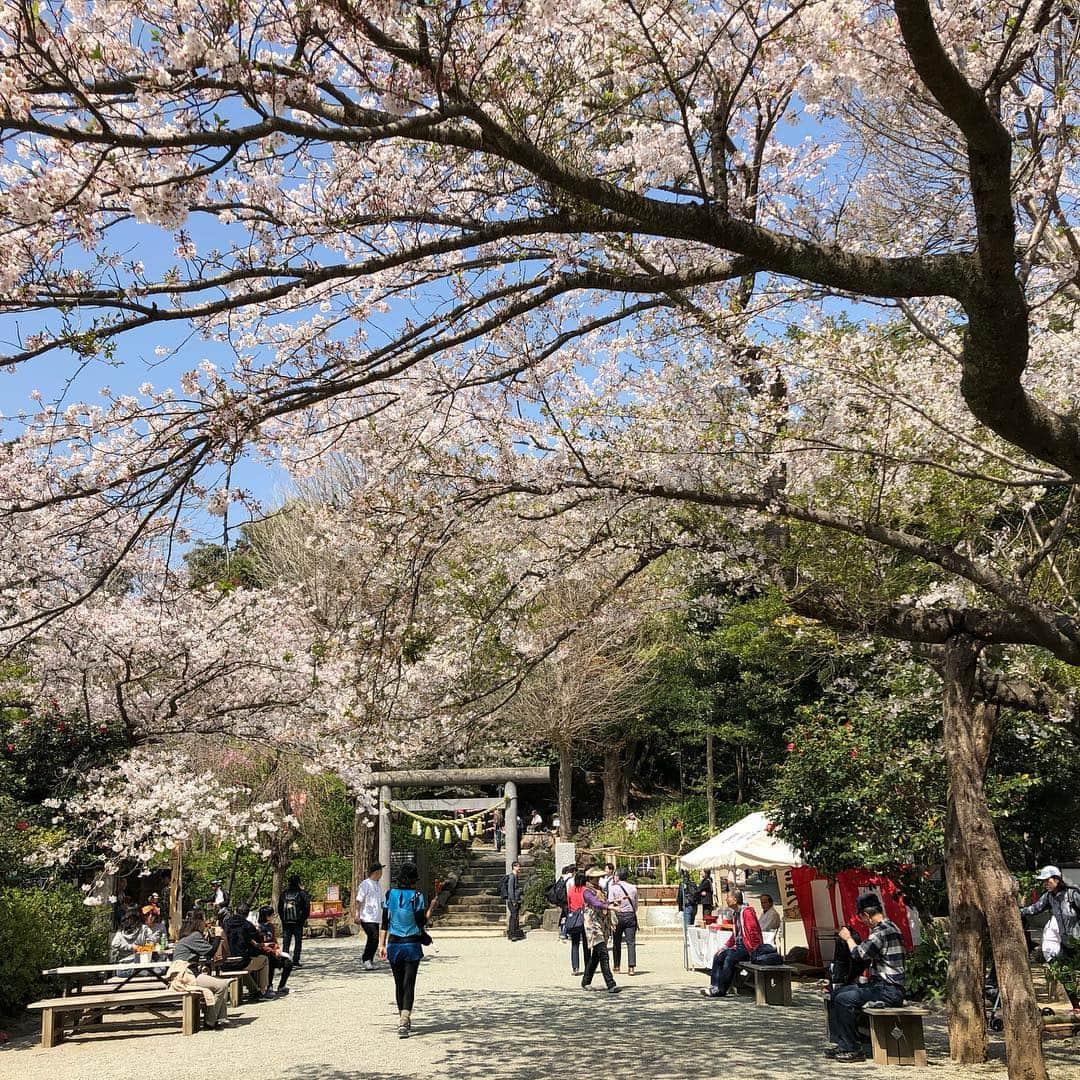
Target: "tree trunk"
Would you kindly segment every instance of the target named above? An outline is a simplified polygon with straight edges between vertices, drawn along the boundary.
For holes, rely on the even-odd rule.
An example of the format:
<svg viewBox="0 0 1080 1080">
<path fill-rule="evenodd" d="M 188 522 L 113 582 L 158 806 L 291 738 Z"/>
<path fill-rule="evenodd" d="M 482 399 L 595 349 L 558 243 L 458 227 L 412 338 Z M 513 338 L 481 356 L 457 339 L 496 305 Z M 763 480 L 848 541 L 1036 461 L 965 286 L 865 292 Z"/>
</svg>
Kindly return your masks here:
<svg viewBox="0 0 1080 1080">
<path fill-rule="evenodd" d="M 984 775 L 995 719 L 994 709 L 974 704 L 978 644 L 964 634 L 949 639 L 945 648 L 943 720 L 945 750 L 949 774 L 950 800 L 955 819 L 952 823 L 953 856 L 959 855 L 960 875 L 970 872 L 988 928 L 1002 1001 L 1009 1080 L 1047 1080 L 1041 1040 L 1041 1020 L 1030 971 L 1026 941 L 1017 905 L 1017 885 L 1005 863 L 985 794 Z M 963 960 L 970 963 L 970 945 Z"/>
<path fill-rule="evenodd" d="M 352 853 L 352 869 L 350 889 L 350 914 L 355 911 L 355 905 L 361 882 L 367 875 L 368 868 L 375 858 L 377 831 L 371 818 L 358 804 L 354 814 Z M 389 876 L 389 868 L 384 872 Z"/>
<path fill-rule="evenodd" d="M 603 779 L 604 791 L 603 814 L 605 819 L 625 817 L 629 810 L 629 792 L 631 777 L 633 754 L 633 747 L 628 744 L 612 749 L 605 750 L 604 757 Z"/>
<path fill-rule="evenodd" d="M 716 834 L 715 780 L 714 759 L 714 734 L 709 730 L 706 734 L 706 791 L 709 836 Z"/>
<path fill-rule="evenodd" d="M 747 775 L 745 748 L 736 745 L 735 750 L 735 764 L 737 791 L 736 792 L 736 803 L 740 805 L 746 801 L 746 783 Z"/>
<path fill-rule="evenodd" d="M 572 814 L 572 746 L 568 741 L 559 744 L 558 809 L 560 822 L 559 829 L 559 836 L 563 839 L 569 839 L 573 833 Z"/>
<path fill-rule="evenodd" d="M 183 915 L 183 889 L 182 884 L 183 862 L 182 858 L 183 844 L 178 842 L 173 848 L 170 857 L 170 873 L 168 919 L 169 930 L 174 940 L 178 937 Z"/>
<path fill-rule="evenodd" d="M 946 1002 L 951 1060 L 959 1064 L 979 1064 L 987 1059 L 987 1034 L 983 996 L 985 964 L 984 949 L 985 918 L 979 905 L 978 888 L 958 824 L 956 810 L 950 793 L 945 830 L 945 867 L 949 898 L 950 930 L 950 958 L 946 991 Z"/>
</svg>

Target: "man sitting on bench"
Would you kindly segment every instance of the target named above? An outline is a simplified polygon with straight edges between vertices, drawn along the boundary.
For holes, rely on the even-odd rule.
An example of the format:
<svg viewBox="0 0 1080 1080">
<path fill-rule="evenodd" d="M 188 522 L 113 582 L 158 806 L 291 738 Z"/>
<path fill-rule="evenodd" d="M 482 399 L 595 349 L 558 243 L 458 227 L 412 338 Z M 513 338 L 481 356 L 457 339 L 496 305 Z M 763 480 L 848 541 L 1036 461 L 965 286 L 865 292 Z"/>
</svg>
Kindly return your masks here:
<svg viewBox="0 0 1080 1080">
<path fill-rule="evenodd" d="M 725 902 L 729 910 L 733 928 L 733 933 L 724 946 L 719 949 L 714 957 L 711 974 L 710 987 L 701 991 L 703 996 L 711 998 L 722 997 L 727 993 L 735 976 L 737 963 L 749 960 L 755 949 L 762 944 L 763 939 L 756 914 L 750 906 L 743 903 L 742 893 L 734 889 L 729 889 L 725 896 Z"/>
<path fill-rule="evenodd" d="M 900 1007 L 904 999 L 904 942 L 899 928 L 885 917 L 882 900 L 876 894 L 865 894 L 857 899 L 856 910 L 869 926 L 869 936 L 859 944 L 846 926 L 839 929 L 838 936 L 849 947 L 852 961 L 869 964 L 870 980 L 864 984 L 855 983 L 840 987 L 833 992 L 830 1008 L 830 1029 L 837 1047 L 826 1049 L 825 1056 L 840 1062 L 860 1062 L 865 1060 L 858 1030 L 858 1016 L 864 1006 L 871 1003 Z"/>
</svg>

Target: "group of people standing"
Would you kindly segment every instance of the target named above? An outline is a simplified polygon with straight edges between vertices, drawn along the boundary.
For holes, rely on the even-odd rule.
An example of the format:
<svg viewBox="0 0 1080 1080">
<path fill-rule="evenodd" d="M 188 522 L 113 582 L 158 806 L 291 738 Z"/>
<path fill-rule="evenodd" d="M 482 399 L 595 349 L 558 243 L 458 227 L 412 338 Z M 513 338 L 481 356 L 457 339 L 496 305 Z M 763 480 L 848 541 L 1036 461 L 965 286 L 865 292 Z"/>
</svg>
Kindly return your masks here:
<svg viewBox="0 0 1080 1080">
<path fill-rule="evenodd" d="M 602 871 L 598 866 L 581 871 L 572 865 L 565 866 L 550 891 L 549 900 L 562 908 L 559 929 L 561 939 L 570 942 L 572 974 L 582 977 L 582 989 L 591 989 L 595 974 L 599 968 L 608 992 L 619 992 L 613 973 L 622 973 L 622 950 L 625 943 L 628 975 L 636 975 L 636 942 L 638 899 L 637 889 L 626 872 L 608 863 Z M 613 951 L 609 957 L 609 941 Z"/>
</svg>

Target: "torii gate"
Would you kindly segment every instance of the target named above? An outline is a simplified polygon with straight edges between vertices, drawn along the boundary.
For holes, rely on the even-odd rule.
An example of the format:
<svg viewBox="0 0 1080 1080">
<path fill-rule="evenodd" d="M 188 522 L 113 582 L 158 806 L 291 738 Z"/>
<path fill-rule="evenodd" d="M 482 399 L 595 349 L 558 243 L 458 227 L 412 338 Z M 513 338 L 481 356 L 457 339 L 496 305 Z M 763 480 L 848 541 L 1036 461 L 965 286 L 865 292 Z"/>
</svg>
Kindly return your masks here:
<svg viewBox="0 0 1080 1080">
<path fill-rule="evenodd" d="M 519 854 L 519 837 L 517 829 L 518 806 L 517 783 L 550 783 L 550 767 L 526 767 L 522 768 L 479 768 L 428 770 L 412 770 L 374 773 L 371 780 L 379 786 L 378 859 L 389 870 L 391 859 L 391 800 L 393 787 L 426 787 L 452 784 L 475 785 L 505 785 L 505 864 L 507 874 Z M 431 799 L 400 801 L 402 808 L 413 811 L 443 811 L 466 810 L 479 811 L 489 808 L 493 800 L 489 799 Z M 385 891 L 389 874 L 383 883 Z"/>
</svg>

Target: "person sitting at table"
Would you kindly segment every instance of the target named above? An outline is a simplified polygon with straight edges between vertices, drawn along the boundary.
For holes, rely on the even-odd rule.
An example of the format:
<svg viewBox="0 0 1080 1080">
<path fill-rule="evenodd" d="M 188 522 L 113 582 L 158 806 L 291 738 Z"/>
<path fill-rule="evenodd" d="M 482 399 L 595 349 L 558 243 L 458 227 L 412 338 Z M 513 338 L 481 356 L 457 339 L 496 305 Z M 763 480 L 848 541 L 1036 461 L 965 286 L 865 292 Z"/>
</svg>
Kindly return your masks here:
<svg viewBox="0 0 1080 1080">
<path fill-rule="evenodd" d="M 276 992 L 278 996 L 289 994 L 286 984 L 293 968 L 292 959 L 288 956 L 282 954 L 273 923 L 274 909 L 272 905 L 262 905 L 258 912 L 258 927 L 263 937 L 264 945 L 270 948 L 266 954 L 270 968 L 269 981 L 273 981 L 275 971 L 281 972 Z"/>
<path fill-rule="evenodd" d="M 760 928 L 763 933 L 779 931 L 781 923 L 780 912 L 776 909 L 772 896 L 764 892 L 760 897 L 761 909 L 761 914 L 758 918 Z"/>
<path fill-rule="evenodd" d="M 730 889 L 724 897 L 731 918 L 733 931 L 731 936 L 715 954 L 711 971 L 710 988 L 701 990 L 703 996 L 711 998 L 722 997 L 727 993 L 734 979 L 737 963 L 748 961 L 752 952 L 764 942 L 755 912 L 743 902 L 742 892 Z"/>
<path fill-rule="evenodd" d="M 136 962 L 138 954 L 137 947 L 152 943 L 156 937 L 150 928 L 144 924 L 139 909 L 135 907 L 129 907 L 122 916 L 120 927 L 113 936 L 110 943 L 110 963 L 122 963 L 129 960 Z"/>
<path fill-rule="evenodd" d="M 262 990 L 255 974 L 267 967 L 268 959 L 261 932 L 247 920 L 251 908 L 246 904 L 239 904 L 231 914 L 222 919 L 221 927 L 227 943 L 227 955 L 221 966 L 221 970 L 230 971 L 244 970 L 248 973 L 246 981 L 249 991 L 249 1000 L 253 1002 L 266 998 L 272 998 L 276 996 L 272 989 Z"/>
<path fill-rule="evenodd" d="M 174 958 L 166 973 L 167 984 L 174 991 L 195 985 L 203 991 L 206 1027 L 210 1030 L 220 1030 L 228 1025 L 227 1006 L 229 982 L 199 970 L 203 965 L 210 966 L 216 958 L 224 955 L 224 940 L 219 929 L 217 934 L 208 935 L 202 910 L 192 909 L 183 920 L 174 950 Z"/>
<path fill-rule="evenodd" d="M 164 929 L 164 922 L 162 916 L 162 910 L 160 906 L 160 897 L 158 893 L 151 893 L 146 902 L 141 909 L 142 920 L 158 937 Z"/>
</svg>

